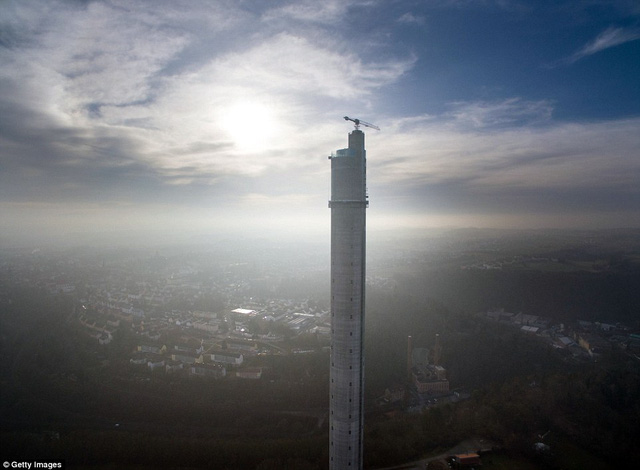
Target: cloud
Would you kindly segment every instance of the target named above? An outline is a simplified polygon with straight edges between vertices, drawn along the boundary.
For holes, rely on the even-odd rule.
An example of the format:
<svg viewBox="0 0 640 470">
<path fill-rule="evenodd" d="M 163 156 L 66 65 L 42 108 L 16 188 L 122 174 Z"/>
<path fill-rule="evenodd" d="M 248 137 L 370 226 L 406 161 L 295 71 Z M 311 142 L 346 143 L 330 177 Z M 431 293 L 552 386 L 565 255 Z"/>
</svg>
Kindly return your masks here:
<svg viewBox="0 0 640 470">
<path fill-rule="evenodd" d="M 518 9 L 522 8 L 521 2 L 517 0 L 516 1 L 512 0 L 431 0 L 428 2 L 430 7 L 435 8 L 454 8 L 463 9 L 496 7 L 502 9 Z"/>
<path fill-rule="evenodd" d="M 61 230 L 78 215 L 96 225 L 181 222 L 208 217 L 239 222 L 243 215 L 277 224 L 278 217 L 309 219 L 316 209 L 325 216 L 329 189 L 328 153 L 346 144 L 345 114 L 367 117 L 384 129 L 379 133 L 367 131 L 372 207 L 386 207 L 392 215 L 407 208 L 455 213 L 518 210 L 553 206 L 579 208 L 637 207 L 639 124 L 637 120 L 583 123 L 554 123 L 552 101 L 521 98 L 452 102 L 439 114 L 384 116 L 377 108 L 386 89 L 396 92 L 419 59 L 407 52 L 381 53 L 371 45 L 385 35 L 353 28 L 348 21 L 355 8 L 370 13 L 376 2 L 210 2 L 156 1 L 151 9 L 145 2 L 111 1 L 76 2 L 33 0 L 0 3 L 0 118 L 0 212 L 4 221 L 24 220 L 32 228 L 40 217 Z M 582 50 L 583 57 L 632 37 L 629 30 L 604 34 Z M 418 24 L 422 17 L 406 14 L 398 21 Z"/>
<path fill-rule="evenodd" d="M 146 101 L 153 98 L 153 79 L 170 59 L 182 50 L 188 41 L 188 34 L 178 29 L 165 28 L 162 17 L 155 14 L 145 14 L 102 2 L 91 2 L 83 8 L 68 2 L 51 2 L 50 9 L 38 2 L 25 2 L 24 7 L 19 7 L 13 22 L 19 22 L 25 17 L 31 18 L 33 24 L 27 45 L 4 56 L 15 65 L 22 78 L 35 88 L 45 80 L 54 85 L 55 93 L 62 96 L 53 96 L 59 107 L 57 111 L 69 118 L 83 118 L 91 104 L 96 110 L 101 104 L 120 105 Z M 39 18 L 34 10 L 40 7 L 44 9 Z"/>
<path fill-rule="evenodd" d="M 397 21 L 400 23 L 408 24 L 423 25 L 424 25 L 426 20 L 423 16 L 415 15 L 410 12 L 407 12 L 400 16 Z"/>
<path fill-rule="evenodd" d="M 517 98 L 511 98 L 500 101 L 486 102 L 454 102 L 450 104 L 450 109 L 447 114 L 454 122 L 456 126 L 480 128 L 538 124 L 549 121 L 552 115 L 553 105 L 549 100 L 528 101 Z"/>
<path fill-rule="evenodd" d="M 579 50 L 566 59 L 566 62 L 570 64 L 574 63 L 583 58 L 589 56 L 606 49 L 617 46 L 622 44 L 640 39 L 640 29 L 634 28 L 609 27 L 590 42 L 586 44 Z"/>
<path fill-rule="evenodd" d="M 151 11 L 142 4 L 126 2 L 91 2 L 87 4 L 33 1 L 12 4 L 13 12 L 2 17 L 13 27 L 0 56 L 6 66 L 0 72 L 0 108 L 13 118 L 3 132 L 1 163 L 19 175 L 30 174 L 33 184 L 17 187 L 8 174 L 4 192 L 16 196 L 45 197 L 49 185 L 56 197 L 99 194 L 107 198 L 121 198 L 124 181 L 140 191 L 154 187 L 157 194 L 162 185 L 219 185 L 222 180 L 239 176 L 254 177 L 265 172 L 304 167 L 308 168 L 315 159 L 301 158 L 301 154 L 323 155 L 331 149 L 330 137 L 339 127 L 339 121 L 330 125 L 324 116 L 334 113 L 336 103 L 365 103 L 376 90 L 397 80 L 412 67 L 415 58 L 366 61 L 336 40 L 318 42 L 313 34 L 275 32 L 260 13 L 238 9 L 233 4 L 189 3 L 188 13 L 180 2 L 157 2 Z M 343 2 L 278 7 L 269 12 L 306 21 L 316 9 L 320 18 L 330 19 L 344 14 Z M 247 146 L 246 141 L 259 135 L 256 145 Z M 48 182 L 42 169 L 49 168 Z"/>
<path fill-rule="evenodd" d="M 412 66 L 414 59 L 367 63 L 352 53 L 329 49 L 325 45 L 314 44 L 306 38 L 285 33 L 281 33 L 269 38 L 249 50 L 224 56 L 214 63 L 215 72 L 228 74 L 228 81 L 235 85 L 240 84 L 249 88 L 259 87 L 268 90 L 308 93 L 312 92 L 318 95 L 338 99 L 355 99 L 367 94 L 380 87 L 395 81 Z"/>
<path fill-rule="evenodd" d="M 353 1 L 329 0 L 321 2 L 307 0 L 307 1 L 296 2 L 286 5 L 268 10 L 264 15 L 264 21 L 282 20 L 282 19 L 299 21 L 307 23 L 314 23 L 329 24 L 341 20 L 352 5 L 366 3 L 361 1 Z"/>
<path fill-rule="evenodd" d="M 546 108 L 548 103 L 534 104 L 517 100 L 506 105 L 502 103 L 456 103 L 455 113 L 441 116 L 418 117 L 414 122 L 404 119 L 400 127 L 392 122 L 380 122 L 382 129 L 392 129 L 391 134 L 367 134 L 370 196 L 374 205 L 377 193 L 382 204 L 395 204 L 401 209 L 404 205 L 457 212 L 472 209 L 481 213 L 493 210 L 512 212 L 578 210 L 640 210 L 640 191 L 636 183 L 640 177 L 640 162 L 636 157 L 640 142 L 640 119 L 582 123 L 558 123 L 550 121 L 532 125 L 469 126 L 467 116 L 484 115 L 484 109 L 509 109 L 514 116 L 527 115 L 539 107 Z M 511 119 L 500 117 L 498 123 L 511 122 Z M 514 109 L 519 102 L 522 110 Z"/>
</svg>

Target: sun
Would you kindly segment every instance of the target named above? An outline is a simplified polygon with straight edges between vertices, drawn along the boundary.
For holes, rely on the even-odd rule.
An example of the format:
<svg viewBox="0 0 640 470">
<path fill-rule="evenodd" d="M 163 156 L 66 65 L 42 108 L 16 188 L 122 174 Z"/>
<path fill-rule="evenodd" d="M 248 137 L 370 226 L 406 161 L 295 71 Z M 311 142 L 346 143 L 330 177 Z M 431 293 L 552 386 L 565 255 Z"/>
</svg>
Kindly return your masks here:
<svg viewBox="0 0 640 470">
<path fill-rule="evenodd" d="M 245 100 L 234 103 L 230 106 L 221 117 L 222 123 L 222 127 L 232 141 L 237 149 L 244 152 L 255 153 L 265 150 L 272 146 L 275 142 L 278 126 L 276 114 L 272 108 L 260 102 L 251 100 Z"/>
</svg>

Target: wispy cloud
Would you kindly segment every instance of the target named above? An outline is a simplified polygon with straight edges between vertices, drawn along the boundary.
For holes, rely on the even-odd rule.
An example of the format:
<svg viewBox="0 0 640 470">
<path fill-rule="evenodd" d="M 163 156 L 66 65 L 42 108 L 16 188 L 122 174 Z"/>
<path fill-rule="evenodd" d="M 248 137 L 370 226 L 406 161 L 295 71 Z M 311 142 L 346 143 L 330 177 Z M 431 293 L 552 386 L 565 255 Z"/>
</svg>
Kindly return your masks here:
<svg viewBox="0 0 640 470">
<path fill-rule="evenodd" d="M 379 87 L 395 81 L 410 68 L 414 59 L 368 63 L 352 53 L 331 49 L 302 37 L 284 33 L 266 39 L 260 44 L 244 52 L 227 55 L 216 62 L 215 67 L 231 74 L 229 81 L 254 86 L 260 85 L 261 88 L 315 93 L 332 98 L 351 99 L 367 94 Z"/>
<path fill-rule="evenodd" d="M 424 16 L 419 15 L 415 15 L 411 12 L 407 12 L 400 16 L 397 21 L 400 23 L 408 24 L 423 25 L 424 25 L 426 21 Z"/>
<path fill-rule="evenodd" d="M 352 5 L 365 2 L 352 0 L 348 1 L 334 0 L 329 0 L 321 2 L 305 0 L 288 4 L 268 10 L 264 15 L 264 20 L 269 21 L 285 19 L 307 22 L 308 23 L 329 24 L 341 20 Z"/>
<path fill-rule="evenodd" d="M 571 64 L 586 57 L 594 54 L 606 49 L 614 47 L 622 44 L 640 39 L 640 28 L 632 28 L 610 27 L 601 33 L 593 40 L 586 44 L 579 50 L 566 59 L 565 62 Z"/>
<path fill-rule="evenodd" d="M 427 119 L 405 120 L 392 135 L 370 134 L 366 137 L 375 152 L 369 151 L 370 193 L 397 198 L 402 194 L 406 203 L 421 201 L 427 206 L 441 204 L 444 199 L 453 211 L 471 207 L 485 210 L 490 207 L 509 206 L 510 210 L 526 212 L 532 208 L 554 210 L 566 209 L 569 202 L 584 212 L 599 206 L 610 210 L 636 208 L 640 197 L 636 181 L 640 176 L 640 162 L 636 157 L 640 142 L 640 119 L 589 123 L 548 123 L 534 126 L 526 125 L 475 127 L 451 117 L 437 116 Z M 456 103 L 458 114 L 472 116 L 490 104 Z M 515 111 L 515 115 L 530 113 L 531 103 L 521 103 L 522 112 Z M 385 128 L 395 128 L 393 122 L 381 124 Z M 494 106 L 501 109 L 501 102 Z M 515 108 L 517 102 L 508 105 Z"/>
<path fill-rule="evenodd" d="M 455 102 L 450 105 L 450 111 L 445 115 L 452 118 L 457 127 L 484 128 L 529 125 L 547 122 L 552 117 L 553 105 L 549 100 L 529 101 L 518 98 L 510 98 L 502 101 L 484 102 Z"/>
<path fill-rule="evenodd" d="M 448 8 L 457 8 L 462 9 L 495 7 L 503 9 L 508 9 L 521 8 L 519 0 L 431 0 L 428 2 L 431 7 Z"/>
</svg>

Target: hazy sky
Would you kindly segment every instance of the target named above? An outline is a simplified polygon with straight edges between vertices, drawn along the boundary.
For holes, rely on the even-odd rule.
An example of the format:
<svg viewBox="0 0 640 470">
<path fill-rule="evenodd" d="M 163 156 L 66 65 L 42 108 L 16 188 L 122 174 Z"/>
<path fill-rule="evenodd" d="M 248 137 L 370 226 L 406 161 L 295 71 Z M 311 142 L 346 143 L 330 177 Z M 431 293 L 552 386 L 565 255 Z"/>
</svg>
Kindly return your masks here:
<svg viewBox="0 0 640 470">
<path fill-rule="evenodd" d="M 346 145 L 352 125 L 341 118 L 347 114 L 379 125 L 381 132 L 366 129 L 370 204 L 369 227 L 373 229 L 454 226 L 533 227 L 603 227 L 640 226 L 640 3 L 636 0 L 604 1 L 447 0 L 225 1 L 106 1 L 4 0 L 0 2 L 0 231 L 6 236 L 22 233 L 55 237 L 71 232 L 131 231 L 173 233 L 275 233 L 276 229 L 294 236 L 329 233 L 329 153 Z"/>
</svg>

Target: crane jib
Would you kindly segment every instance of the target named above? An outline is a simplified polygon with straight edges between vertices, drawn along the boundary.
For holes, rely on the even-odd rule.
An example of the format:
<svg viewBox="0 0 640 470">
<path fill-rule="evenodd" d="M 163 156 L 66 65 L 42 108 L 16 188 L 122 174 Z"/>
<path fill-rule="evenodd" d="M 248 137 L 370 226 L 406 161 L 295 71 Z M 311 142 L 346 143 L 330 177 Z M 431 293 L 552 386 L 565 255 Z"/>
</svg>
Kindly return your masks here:
<svg viewBox="0 0 640 470">
<path fill-rule="evenodd" d="M 379 127 L 375 125 L 359 119 L 357 118 L 351 118 L 347 116 L 343 116 L 345 120 L 351 121 L 355 124 L 355 128 L 358 129 L 360 125 L 378 130 L 380 130 L 380 128 Z"/>
</svg>

